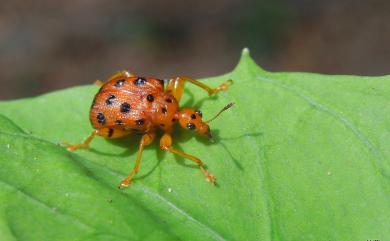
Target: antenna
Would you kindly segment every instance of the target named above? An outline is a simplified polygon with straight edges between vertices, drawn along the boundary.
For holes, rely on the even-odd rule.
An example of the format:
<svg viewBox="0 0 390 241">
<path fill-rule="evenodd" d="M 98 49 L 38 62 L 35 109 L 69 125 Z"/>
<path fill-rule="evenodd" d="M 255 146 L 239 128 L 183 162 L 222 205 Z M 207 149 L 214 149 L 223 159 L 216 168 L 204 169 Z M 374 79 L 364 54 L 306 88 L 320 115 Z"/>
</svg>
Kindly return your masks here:
<svg viewBox="0 0 390 241">
<path fill-rule="evenodd" d="M 208 123 L 214 120 L 215 119 L 223 112 L 234 106 L 234 104 L 236 103 L 232 102 L 228 104 L 214 116 L 214 117 L 204 123 Z"/>
</svg>

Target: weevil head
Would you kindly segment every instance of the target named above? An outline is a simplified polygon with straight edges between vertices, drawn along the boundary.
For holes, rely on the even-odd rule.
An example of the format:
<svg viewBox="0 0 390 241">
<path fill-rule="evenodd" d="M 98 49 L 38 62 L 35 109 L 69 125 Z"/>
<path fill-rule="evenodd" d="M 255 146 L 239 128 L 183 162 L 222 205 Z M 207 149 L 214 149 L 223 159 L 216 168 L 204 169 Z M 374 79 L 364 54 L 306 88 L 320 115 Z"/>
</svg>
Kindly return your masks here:
<svg viewBox="0 0 390 241">
<path fill-rule="evenodd" d="M 214 117 L 209 120 L 205 121 L 203 121 L 202 116 L 202 112 L 198 110 L 196 111 L 192 109 L 188 108 L 183 109 L 177 113 L 177 117 L 178 121 L 182 128 L 183 128 L 196 131 L 199 135 L 206 136 L 210 141 L 214 141 L 213 140 L 208 123 L 209 123 L 218 117 L 220 114 L 234 106 L 234 103 L 229 103 L 218 112 Z"/>
<path fill-rule="evenodd" d="M 212 140 L 212 134 L 211 136 L 209 125 L 205 122 L 203 121 L 202 117 L 202 113 L 200 110 L 196 110 L 188 108 L 184 108 L 179 112 L 178 113 L 178 121 L 181 127 L 185 129 L 191 130 L 197 132 L 199 135 L 207 137 L 210 140 Z"/>
</svg>

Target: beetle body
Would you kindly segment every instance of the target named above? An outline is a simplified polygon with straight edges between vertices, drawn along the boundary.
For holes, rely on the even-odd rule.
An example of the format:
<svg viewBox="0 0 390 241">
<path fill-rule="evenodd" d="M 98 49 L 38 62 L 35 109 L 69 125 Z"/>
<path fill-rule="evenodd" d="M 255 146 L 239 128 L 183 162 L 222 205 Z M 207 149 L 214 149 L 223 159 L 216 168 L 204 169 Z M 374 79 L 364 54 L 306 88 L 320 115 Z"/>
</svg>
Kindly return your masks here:
<svg viewBox="0 0 390 241">
<path fill-rule="evenodd" d="M 87 148 L 92 140 L 96 135 L 106 138 L 119 138 L 133 133 L 142 135 L 135 166 L 128 176 L 120 183 L 119 187 L 127 187 L 131 182 L 133 177 L 138 171 L 144 147 L 150 144 L 154 140 L 157 129 L 161 129 L 164 133 L 160 140 L 160 148 L 165 151 L 184 157 L 197 163 L 207 180 L 215 184 L 216 178 L 204 168 L 202 161 L 198 158 L 173 148 L 172 145 L 172 136 L 173 126 L 176 122 L 182 127 L 196 132 L 211 139 L 210 129 L 207 122 L 203 121 L 201 111 L 190 108 L 179 109 L 179 104 L 184 88 L 184 83 L 189 82 L 196 85 L 205 90 L 211 95 L 227 89 L 232 82 L 230 79 L 216 88 L 211 88 L 204 84 L 188 77 L 178 77 L 170 79 L 164 89 L 164 81 L 156 78 L 147 78 L 135 76 L 126 71 L 122 71 L 111 77 L 106 83 L 99 82 L 101 86 L 92 103 L 89 116 L 92 125 L 95 130 L 91 134 L 82 144 L 68 144 L 67 149 L 71 151 L 81 148 Z M 221 112 L 232 106 L 232 103 L 224 108 Z"/>
<path fill-rule="evenodd" d="M 173 125 L 177 118 L 177 114 L 179 107 L 178 103 L 174 96 L 169 93 L 164 91 L 164 81 L 154 78 L 132 77 L 120 77 L 112 79 L 104 84 L 96 95 L 90 110 L 90 119 L 92 126 L 96 129 L 107 128 L 107 134 L 103 137 L 110 138 L 117 138 L 131 133 L 142 134 L 152 131 L 158 128 L 164 131 L 171 131 Z"/>
</svg>

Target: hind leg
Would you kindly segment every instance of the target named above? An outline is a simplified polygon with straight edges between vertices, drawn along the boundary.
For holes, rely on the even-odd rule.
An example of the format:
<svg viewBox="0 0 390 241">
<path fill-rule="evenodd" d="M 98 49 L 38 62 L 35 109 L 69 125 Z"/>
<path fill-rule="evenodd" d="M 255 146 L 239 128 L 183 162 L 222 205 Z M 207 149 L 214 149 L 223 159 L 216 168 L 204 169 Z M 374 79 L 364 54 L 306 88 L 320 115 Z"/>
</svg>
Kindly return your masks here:
<svg viewBox="0 0 390 241">
<path fill-rule="evenodd" d="M 110 80 L 116 78 L 123 78 L 134 77 L 134 75 L 127 71 L 123 70 L 124 71 L 118 71 L 115 75 L 111 76 L 108 80 Z M 95 85 L 102 86 L 104 83 L 104 81 L 98 80 L 97 79 L 94 83 Z"/>
<path fill-rule="evenodd" d="M 224 91 L 228 89 L 228 88 L 233 82 L 232 80 L 228 80 L 221 84 L 217 87 L 216 88 L 212 88 L 205 84 L 199 81 L 186 76 L 180 76 L 169 80 L 167 87 L 167 90 L 170 91 L 177 101 L 180 101 L 182 95 L 184 91 L 184 84 L 186 81 L 191 83 L 207 91 L 209 95 L 210 96 L 220 91 Z"/>
<path fill-rule="evenodd" d="M 73 151 L 78 149 L 87 148 L 88 148 L 90 143 L 94 138 L 96 135 L 101 136 L 105 138 L 119 138 L 127 135 L 131 133 L 130 132 L 125 130 L 109 128 L 103 128 L 95 130 L 86 138 L 86 139 L 83 143 L 79 144 L 71 144 L 65 143 L 66 146 L 68 151 Z"/>
</svg>

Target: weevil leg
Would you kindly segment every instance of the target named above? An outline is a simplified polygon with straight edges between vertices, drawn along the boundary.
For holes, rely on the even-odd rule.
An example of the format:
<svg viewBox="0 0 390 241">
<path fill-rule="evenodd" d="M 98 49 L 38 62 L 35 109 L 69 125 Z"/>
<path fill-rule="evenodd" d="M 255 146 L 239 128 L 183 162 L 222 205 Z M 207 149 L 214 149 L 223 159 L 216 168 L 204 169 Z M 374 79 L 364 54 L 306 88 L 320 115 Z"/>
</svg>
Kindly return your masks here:
<svg viewBox="0 0 390 241">
<path fill-rule="evenodd" d="M 136 76 L 131 73 L 125 70 L 121 70 L 123 71 L 119 71 L 115 74 L 109 78 L 109 80 L 119 78 L 125 78 L 132 77 Z"/>
<path fill-rule="evenodd" d="M 122 130 L 123 129 L 106 128 L 102 128 L 100 129 L 94 130 L 86 139 L 83 143 L 79 144 L 72 144 L 64 143 L 67 147 L 68 152 L 69 151 L 73 151 L 78 149 L 87 148 L 88 148 L 90 143 L 94 138 L 97 135 L 102 137 L 111 139 L 115 138 L 119 138 L 127 135 L 131 133 L 130 131 Z"/>
<path fill-rule="evenodd" d="M 101 86 L 105 83 L 101 80 L 95 80 L 94 84 L 100 87 Z"/>
<path fill-rule="evenodd" d="M 170 91 L 172 94 L 176 99 L 176 100 L 180 101 L 182 95 L 184 90 L 184 83 L 187 81 L 207 91 L 209 95 L 210 96 L 220 91 L 224 91 L 228 89 L 229 87 L 233 82 L 233 81 L 229 79 L 217 87 L 216 88 L 212 88 L 205 84 L 199 81 L 186 76 L 179 76 L 181 77 L 176 77 L 169 80 L 168 83 L 167 87 L 167 91 Z"/>
<path fill-rule="evenodd" d="M 108 79 L 109 80 L 117 78 L 117 79 L 131 77 L 132 77 L 136 76 L 131 73 L 125 70 L 121 70 L 123 71 L 119 71 Z M 102 86 L 104 83 L 104 81 L 100 80 L 96 80 L 94 83 L 95 85 Z"/>
<path fill-rule="evenodd" d="M 165 133 L 160 140 L 160 148 L 165 151 L 167 151 L 185 158 L 190 160 L 196 163 L 205 176 L 207 181 L 210 182 L 215 185 L 216 183 L 216 177 L 210 173 L 206 170 L 203 163 L 200 159 L 196 157 L 178 150 L 173 148 L 172 145 L 172 138 L 170 134 L 166 133 Z"/>
<path fill-rule="evenodd" d="M 87 148 L 88 148 L 90 143 L 97 134 L 99 130 L 94 130 L 87 138 L 83 143 L 79 144 L 72 144 L 64 143 L 66 146 L 68 151 L 73 151 L 78 149 Z"/>
<path fill-rule="evenodd" d="M 155 133 L 154 132 L 150 132 L 143 135 L 140 142 L 139 149 L 137 155 L 136 162 L 134 167 L 130 173 L 126 178 L 122 180 L 118 187 L 118 188 L 122 188 L 127 187 L 131 182 L 133 177 L 137 172 L 138 174 L 140 163 L 141 163 L 142 153 L 144 149 L 144 147 L 152 143 L 155 137 Z"/>
</svg>

